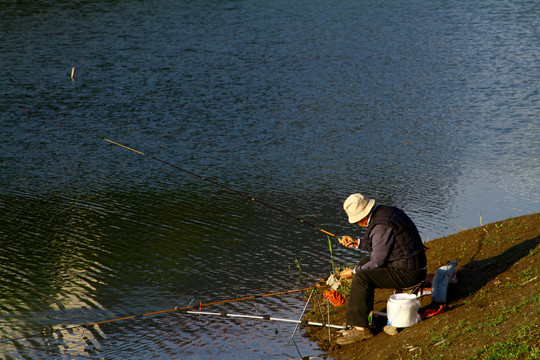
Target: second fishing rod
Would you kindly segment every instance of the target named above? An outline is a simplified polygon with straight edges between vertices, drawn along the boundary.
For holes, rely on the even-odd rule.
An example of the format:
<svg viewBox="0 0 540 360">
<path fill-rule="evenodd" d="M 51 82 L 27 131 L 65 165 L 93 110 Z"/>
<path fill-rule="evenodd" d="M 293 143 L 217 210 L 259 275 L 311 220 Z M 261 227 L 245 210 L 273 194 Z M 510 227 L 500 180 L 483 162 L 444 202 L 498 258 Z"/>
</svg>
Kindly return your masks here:
<svg viewBox="0 0 540 360">
<path fill-rule="evenodd" d="M 325 230 L 320 227 L 300 218 L 280 209 L 273 206 L 267 203 L 254 198 L 248 195 L 218 182 L 197 174 L 185 169 L 145 153 L 135 149 L 111 140 L 105 138 L 104 140 L 110 143 L 134 152 L 141 155 L 145 156 L 151 159 L 162 163 L 166 165 L 182 171 L 203 180 L 211 183 L 222 188 L 239 195 L 249 199 L 255 202 L 265 206 L 273 210 L 281 213 L 287 216 L 297 220 L 305 224 L 334 238 L 339 239 L 340 237 L 332 233 Z"/>
</svg>

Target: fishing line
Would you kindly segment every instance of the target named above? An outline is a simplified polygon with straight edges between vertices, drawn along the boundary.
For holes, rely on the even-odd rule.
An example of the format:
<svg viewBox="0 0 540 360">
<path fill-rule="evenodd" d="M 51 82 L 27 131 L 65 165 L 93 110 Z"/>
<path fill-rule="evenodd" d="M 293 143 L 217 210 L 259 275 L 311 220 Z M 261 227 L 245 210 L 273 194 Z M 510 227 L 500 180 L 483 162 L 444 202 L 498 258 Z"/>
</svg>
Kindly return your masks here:
<svg viewBox="0 0 540 360">
<path fill-rule="evenodd" d="M 187 170 L 178 166 L 152 156 L 135 149 L 129 147 L 124 145 L 105 138 L 104 140 L 113 144 L 124 148 L 162 163 L 166 165 L 182 171 L 218 186 L 226 190 L 247 198 L 255 202 L 265 206 L 275 211 L 279 212 L 283 214 L 299 221 L 315 229 L 335 238 L 339 239 L 340 237 L 333 234 L 323 229 L 322 228 L 307 221 L 275 207 L 262 201 L 256 199 L 246 194 L 215 181 Z"/>
<path fill-rule="evenodd" d="M 58 333 L 84 327 L 88 327 L 125 320 L 144 317 L 154 315 L 172 312 L 180 312 L 197 307 L 200 309 L 206 306 L 249 300 L 268 297 L 272 296 L 289 294 L 309 290 L 314 290 L 313 286 L 304 288 L 289 290 L 278 292 L 250 296 L 233 299 L 224 300 L 195 305 L 190 305 L 183 307 L 177 307 L 170 309 L 135 315 L 128 316 L 112 319 L 95 322 L 84 324 L 76 325 L 59 329 L 51 330 L 51 334 Z M 14 338 L 6 338 L 0 339 L 0 344 L 2 343 L 15 342 L 19 340 L 23 340 L 35 337 L 42 336 L 43 332 Z M 192 299 L 190 303 L 191 304 L 194 299 Z"/>
</svg>

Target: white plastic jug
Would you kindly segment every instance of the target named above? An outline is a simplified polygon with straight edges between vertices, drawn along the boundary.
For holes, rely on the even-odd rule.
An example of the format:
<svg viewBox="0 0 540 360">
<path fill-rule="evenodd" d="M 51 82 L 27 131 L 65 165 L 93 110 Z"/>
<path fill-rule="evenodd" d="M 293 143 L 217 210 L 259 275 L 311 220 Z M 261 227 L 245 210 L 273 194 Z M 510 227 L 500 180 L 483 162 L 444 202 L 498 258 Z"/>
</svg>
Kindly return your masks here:
<svg viewBox="0 0 540 360">
<path fill-rule="evenodd" d="M 414 294 L 399 293 L 397 294 L 391 295 L 387 303 L 387 313 L 388 325 L 400 328 L 409 327 L 415 325 L 419 319 L 418 311 L 420 306 L 420 303 Z"/>
</svg>

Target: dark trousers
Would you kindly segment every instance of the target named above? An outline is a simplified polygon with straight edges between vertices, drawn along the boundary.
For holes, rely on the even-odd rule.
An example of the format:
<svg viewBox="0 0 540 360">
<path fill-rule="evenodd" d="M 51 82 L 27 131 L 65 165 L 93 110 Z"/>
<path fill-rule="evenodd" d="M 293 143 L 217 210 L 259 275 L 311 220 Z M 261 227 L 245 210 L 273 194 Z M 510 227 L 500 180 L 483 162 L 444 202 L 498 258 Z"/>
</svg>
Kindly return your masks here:
<svg viewBox="0 0 540 360">
<path fill-rule="evenodd" d="M 425 279 L 426 275 L 426 270 L 408 270 L 396 268 L 378 268 L 358 271 L 353 277 L 348 307 L 346 315 L 346 324 L 361 327 L 368 327 L 368 315 L 373 310 L 374 302 L 374 293 L 376 288 L 390 289 L 411 287 Z"/>
</svg>

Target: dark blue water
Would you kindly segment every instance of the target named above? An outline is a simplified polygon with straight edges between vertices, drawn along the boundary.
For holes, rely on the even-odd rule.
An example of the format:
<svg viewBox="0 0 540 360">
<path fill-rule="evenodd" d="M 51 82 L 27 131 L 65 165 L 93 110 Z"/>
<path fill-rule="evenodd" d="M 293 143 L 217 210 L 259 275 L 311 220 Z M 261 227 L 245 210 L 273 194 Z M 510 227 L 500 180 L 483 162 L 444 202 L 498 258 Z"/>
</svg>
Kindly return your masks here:
<svg viewBox="0 0 540 360">
<path fill-rule="evenodd" d="M 347 222 L 341 203 L 352 192 L 361 192 L 381 202 L 402 207 L 416 222 L 425 241 L 490 222 L 539 211 L 540 96 L 538 86 L 540 75 L 540 5 L 534 1 L 468 3 L 459 1 L 432 2 L 318 1 L 132 1 L 2 1 L 0 5 L 0 308 L 2 339 L 0 350 L 3 358 L 81 359 L 210 359 L 260 359 L 317 356 L 321 352 L 298 332 L 291 341 L 295 325 L 166 313 L 86 327 L 76 325 L 196 304 L 310 286 L 332 270 L 326 235 L 300 222 L 194 176 L 103 140 L 111 139 L 242 192 L 336 234 L 361 234 Z M 298 293 L 211 307 L 207 310 L 298 319 L 306 301 Z M 359 255 L 333 244 L 334 262 L 351 262 Z"/>
</svg>

